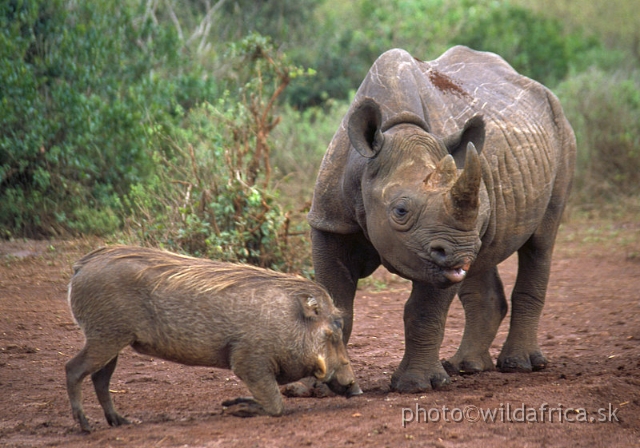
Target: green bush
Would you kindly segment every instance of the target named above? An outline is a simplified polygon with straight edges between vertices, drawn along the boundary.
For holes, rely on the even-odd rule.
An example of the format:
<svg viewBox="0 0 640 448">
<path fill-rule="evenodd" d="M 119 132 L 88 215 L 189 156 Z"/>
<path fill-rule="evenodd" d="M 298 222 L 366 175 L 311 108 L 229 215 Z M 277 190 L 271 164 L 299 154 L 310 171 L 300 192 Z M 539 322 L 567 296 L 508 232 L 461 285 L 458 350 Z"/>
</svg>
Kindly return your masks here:
<svg viewBox="0 0 640 448">
<path fill-rule="evenodd" d="M 595 67 L 585 72 L 571 77 L 559 85 L 556 90 L 576 134 L 578 145 L 578 156 L 576 178 L 574 184 L 574 201 L 588 206 L 613 201 L 640 194 L 640 112 L 640 71 L 605 71 Z"/>
<path fill-rule="evenodd" d="M 388 48 L 402 47 L 421 59 L 434 59 L 452 44 L 460 43 L 500 53 L 519 70 L 554 88 L 560 82 L 559 92 L 578 135 L 580 154 L 576 191 L 586 200 L 637 193 L 637 60 L 615 49 L 603 50 L 596 38 L 585 38 L 576 20 L 568 33 L 562 21 L 494 0 L 384 0 L 275 2 L 182 2 L 127 0 L 120 2 L 79 2 L 71 0 L 7 0 L 0 3 L 0 237 L 39 236 L 92 233 L 109 234 L 123 225 L 145 241 L 195 253 L 245 261 L 290 270 L 298 262 L 306 270 L 308 261 L 292 261 L 291 248 L 307 250 L 305 214 L 320 160 L 355 90 L 376 58 Z M 235 42 L 254 28 L 274 38 L 274 46 L 258 35 Z M 306 73 L 289 65 L 314 67 L 316 76 L 298 76 Z M 290 62 L 273 48 L 285 50 Z M 611 74 L 611 67 L 628 70 Z"/>
<path fill-rule="evenodd" d="M 329 101 L 322 107 L 311 107 L 301 110 L 296 109 L 286 104 L 281 109 L 281 122 L 273 133 L 273 143 L 274 149 L 271 155 L 271 163 L 275 168 L 275 178 L 278 188 L 282 193 L 281 197 L 284 205 L 303 214 L 308 207 L 311 199 L 316 178 L 320 164 L 328 145 L 339 126 L 342 119 L 349 107 L 349 101 Z"/>
<path fill-rule="evenodd" d="M 156 165 L 155 175 L 147 181 L 135 185 L 124 201 L 125 210 L 132 210 L 127 219 L 127 227 L 130 237 L 146 244 L 212 258 L 245 263 L 286 271 L 308 272 L 308 257 L 302 257 L 293 246 L 305 245 L 304 238 L 293 238 L 289 216 L 279 204 L 278 193 L 271 187 L 270 134 L 280 120 L 273 112 L 276 101 L 291 77 L 300 72 L 287 64 L 283 56 L 276 53 L 269 41 L 253 34 L 231 48 L 227 61 L 243 68 L 233 72 L 242 75 L 240 100 L 228 93 L 214 104 L 205 103 L 184 113 L 181 125 L 161 130 L 156 136 L 159 144 L 152 154 Z"/>
<path fill-rule="evenodd" d="M 522 7 L 513 6 L 506 2 L 496 2 L 477 12 L 474 17 L 464 23 L 456 37 L 451 40 L 452 44 L 462 44 L 478 50 L 489 51 L 499 54 L 519 72 L 549 86 L 553 86 L 563 79 L 573 65 L 581 65 L 585 55 L 593 49 L 601 47 L 599 41 L 592 37 L 587 37 L 578 32 L 566 33 L 562 22 L 556 19 L 542 17 Z"/>
<path fill-rule="evenodd" d="M 346 100 L 350 92 L 357 89 L 374 61 L 385 51 L 395 47 L 403 48 L 421 59 L 436 57 L 445 50 L 451 35 L 455 34 L 456 24 L 466 13 L 470 2 L 459 2 L 412 0 L 359 0 L 351 2 L 327 1 L 317 7 L 315 23 L 311 24 L 309 32 L 311 37 L 301 48 L 293 48 L 288 52 L 297 64 L 311 67 L 317 72 L 316 76 L 293 83 L 287 94 L 287 101 L 298 108 L 323 105 L 326 100 Z"/>
<path fill-rule="evenodd" d="M 5 236 L 44 236 L 68 233 L 107 233 L 117 229 L 120 223 L 113 211 L 119 197 L 127 193 L 131 184 L 139 182 L 153 172 L 154 167 L 148 156 L 150 123 L 171 124 L 175 107 L 211 98 L 216 90 L 211 80 L 204 80 L 196 70 L 179 73 L 184 57 L 174 27 L 155 23 L 151 20 L 133 20 L 138 11 L 128 3 L 72 2 L 60 0 L 13 0 L 0 4 L 0 227 Z M 178 73 L 162 77 L 156 74 L 171 72 L 172 68 Z"/>
</svg>

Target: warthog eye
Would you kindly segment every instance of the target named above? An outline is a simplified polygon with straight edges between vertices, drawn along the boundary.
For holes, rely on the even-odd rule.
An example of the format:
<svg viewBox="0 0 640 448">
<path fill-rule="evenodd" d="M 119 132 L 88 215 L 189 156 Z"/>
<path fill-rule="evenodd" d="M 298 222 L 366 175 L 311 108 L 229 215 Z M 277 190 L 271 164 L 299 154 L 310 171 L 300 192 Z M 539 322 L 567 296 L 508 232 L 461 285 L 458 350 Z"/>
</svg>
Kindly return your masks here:
<svg viewBox="0 0 640 448">
<path fill-rule="evenodd" d="M 342 318 L 337 318 L 333 323 L 334 327 L 338 330 L 343 330 L 344 323 Z"/>
</svg>

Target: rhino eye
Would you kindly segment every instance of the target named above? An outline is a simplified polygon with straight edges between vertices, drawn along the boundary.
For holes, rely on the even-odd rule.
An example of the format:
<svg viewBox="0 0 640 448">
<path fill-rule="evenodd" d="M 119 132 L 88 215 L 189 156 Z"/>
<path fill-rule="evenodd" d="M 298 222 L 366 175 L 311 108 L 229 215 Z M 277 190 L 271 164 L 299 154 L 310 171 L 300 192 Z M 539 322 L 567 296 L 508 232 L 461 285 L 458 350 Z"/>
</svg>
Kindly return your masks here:
<svg viewBox="0 0 640 448">
<path fill-rule="evenodd" d="M 408 210 L 403 206 L 398 206 L 394 208 L 394 214 L 399 218 L 403 218 L 408 214 Z"/>
<path fill-rule="evenodd" d="M 408 198 L 401 198 L 391 204 L 390 210 L 391 220 L 394 225 L 402 227 L 397 230 L 407 230 L 403 228 L 410 225 L 411 217 L 413 215 L 412 211 L 411 202 Z"/>
</svg>

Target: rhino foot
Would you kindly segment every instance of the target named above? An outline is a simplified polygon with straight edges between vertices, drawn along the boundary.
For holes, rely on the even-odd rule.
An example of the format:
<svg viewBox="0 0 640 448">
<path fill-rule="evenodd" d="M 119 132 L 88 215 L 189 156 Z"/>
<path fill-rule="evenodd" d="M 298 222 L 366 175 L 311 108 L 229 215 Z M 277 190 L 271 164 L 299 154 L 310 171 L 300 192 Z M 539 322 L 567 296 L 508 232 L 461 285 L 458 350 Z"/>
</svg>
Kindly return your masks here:
<svg viewBox="0 0 640 448">
<path fill-rule="evenodd" d="M 544 355 L 540 351 L 536 351 L 530 354 L 507 356 L 500 355 L 498 359 L 497 366 L 500 371 L 507 373 L 520 372 L 524 372 L 526 373 L 534 371 L 539 371 L 545 369 L 548 363 L 548 361 Z"/>
<path fill-rule="evenodd" d="M 436 372 L 426 375 L 413 372 L 394 373 L 391 380 L 391 390 L 401 393 L 417 393 L 424 392 L 431 389 L 436 390 L 444 387 L 451 383 L 451 380 L 448 374 L 444 370 L 441 372 Z"/>
<path fill-rule="evenodd" d="M 478 357 L 466 357 L 458 356 L 457 354 L 448 360 L 442 360 L 442 364 L 446 371 L 450 375 L 459 375 L 474 374 L 486 371 L 492 371 L 496 369 L 491 358 L 488 352 Z"/>
</svg>

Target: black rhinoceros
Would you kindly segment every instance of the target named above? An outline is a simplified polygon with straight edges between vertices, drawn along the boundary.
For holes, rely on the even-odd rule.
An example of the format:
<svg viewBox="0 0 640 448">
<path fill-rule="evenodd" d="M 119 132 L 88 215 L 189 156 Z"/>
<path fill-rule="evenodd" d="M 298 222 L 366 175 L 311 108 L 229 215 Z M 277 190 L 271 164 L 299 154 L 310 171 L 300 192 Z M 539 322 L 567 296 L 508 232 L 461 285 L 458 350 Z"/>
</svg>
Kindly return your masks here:
<svg viewBox="0 0 640 448">
<path fill-rule="evenodd" d="M 477 372 L 495 368 L 488 351 L 508 308 L 497 265 L 517 250 L 519 269 L 513 293 L 510 331 L 496 364 L 503 371 L 528 371 L 542 369 L 548 364 L 537 343 L 537 329 L 546 293 L 555 238 L 569 192 L 575 163 L 576 141 L 557 98 L 541 84 L 519 74 L 499 56 L 456 45 L 434 61 L 422 62 L 399 48 L 383 53 L 372 66 L 327 150 L 320 168 L 308 221 L 312 229 L 313 260 L 317 281 L 326 287 L 345 316 L 344 339 L 348 341 L 352 328 L 353 304 L 358 279 L 371 275 L 381 263 L 390 271 L 412 281 L 413 288 L 404 310 L 405 354 L 390 383 L 394 390 L 411 393 L 450 383 L 448 373 Z M 438 357 L 448 309 L 457 292 L 464 306 L 466 322 L 463 338 L 457 353 L 443 364 Z"/>
</svg>

